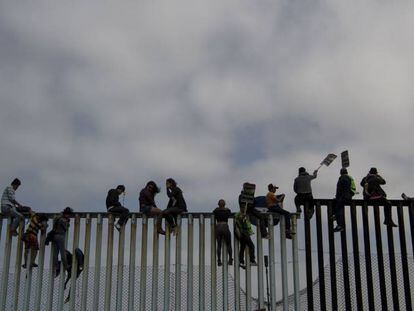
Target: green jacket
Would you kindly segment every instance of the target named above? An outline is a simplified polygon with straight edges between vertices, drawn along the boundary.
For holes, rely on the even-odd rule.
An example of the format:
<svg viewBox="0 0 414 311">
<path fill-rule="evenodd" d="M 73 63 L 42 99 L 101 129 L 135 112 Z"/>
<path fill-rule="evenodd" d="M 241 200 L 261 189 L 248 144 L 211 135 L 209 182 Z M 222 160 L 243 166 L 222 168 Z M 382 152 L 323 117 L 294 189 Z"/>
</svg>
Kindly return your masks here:
<svg viewBox="0 0 414 311">
<path fill-rule="evenodd" d="M 243 213 L 239 212 L 235 215 L 236 225 L 242 234 L 245 234 L 249 236 L 254 234 L 254 229 L 253 231 L 252 225 L 249 219 L 246 214 L 241 214 Z"/>
</svg>

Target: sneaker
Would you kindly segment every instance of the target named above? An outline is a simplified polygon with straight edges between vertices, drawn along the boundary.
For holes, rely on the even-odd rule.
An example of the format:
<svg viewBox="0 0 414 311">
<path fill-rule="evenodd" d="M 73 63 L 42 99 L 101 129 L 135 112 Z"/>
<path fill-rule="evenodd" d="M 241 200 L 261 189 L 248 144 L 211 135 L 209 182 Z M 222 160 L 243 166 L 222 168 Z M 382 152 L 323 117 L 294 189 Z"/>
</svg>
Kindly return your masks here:
<svg viewBox="0 0 414 311">
<path fill-rule="evenodd" d="M 244 263 L 240 263 L 239 266 L 241 268 L 245 270 L 246 268 L 246 267 Z"/>
<path fill-rule="evenodd" d="M 287 231 L 285 235 L 287 239 L 292 239 L 292 236 L 290 231 Z"/>
<path fill-rule="evenodd" d="M 165 235 L 166 234 L 164 230 L 160 228 L 158 230 L 157 228 L 157 233 L 161 235 Z"/>
<path fill-rule="evenodd" d="M 222 266 L 222 262 L 220 261 L 219 260 L 217 265 L 219 266 Z"/>
<path fill-rule="evenodd" d="M 384 221 L 384 223 L 383 224 L 390 227 L 399 227 L 391 220 L 389 221 Z"/>
<path fill-rule="evenodd" d="M 338 225 L 332 230 L 335 232 L 339 232 L 344 231 L 344 228 Z"/>
<path fill-rule="evenodd" d="M 233 265 L 233 259 L 229 259 L 228 264 L 228 265 L 232 266 L 230 265 Z"/>
<path fill-rule="evenodd" d="M 118 222 L 115 226 L 115 227 L 118 231 L 119 233 L 121 230 L 121 226 Z"/>
<path fill-rule="evenodd" d="M 22 266 L 23 269 L 26 269 L 26 265 L 25 262 Z"/>
<path fill-rule="evenodd" d="M 38 264 L 34 263 L 30 266 L 33 268 L 39 267 L 38 266 Z"/>
<path fill-rule="evenodd" d="M 256 261 L 251 261 L 250 264 L 250 266 L 257 266 L 258 265 Z"/>
</svg>

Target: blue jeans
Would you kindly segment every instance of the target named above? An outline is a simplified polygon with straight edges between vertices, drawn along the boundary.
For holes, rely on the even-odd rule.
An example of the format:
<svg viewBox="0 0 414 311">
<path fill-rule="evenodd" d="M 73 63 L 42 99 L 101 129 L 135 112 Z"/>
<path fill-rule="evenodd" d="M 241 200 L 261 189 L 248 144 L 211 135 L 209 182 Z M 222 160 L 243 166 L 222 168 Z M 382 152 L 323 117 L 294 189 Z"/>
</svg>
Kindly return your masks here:
<svg viewBox="0 0 414 311">
<path fill-rule="evenodd" d="M 2 213 L 6 216 L 9 217 L 11 217 L 11 223 L 10 228 L 13 232 L 14 231 L 18 228 L 20 222 L 23 221 L 24 221 L 24 217 L 21 213 L 17 211 L 16 207 L 9 205 L 2 205 L 1 208 Z"/>
</svg>

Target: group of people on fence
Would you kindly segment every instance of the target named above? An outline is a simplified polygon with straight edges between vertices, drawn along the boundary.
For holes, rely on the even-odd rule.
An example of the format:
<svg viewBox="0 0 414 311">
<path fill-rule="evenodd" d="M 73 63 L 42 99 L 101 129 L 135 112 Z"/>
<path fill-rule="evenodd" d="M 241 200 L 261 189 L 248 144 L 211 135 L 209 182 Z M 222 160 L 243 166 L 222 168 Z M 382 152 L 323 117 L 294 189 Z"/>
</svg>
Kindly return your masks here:
<svg viewBox="0 0 414 311">
<path fill-rule="evenodd" d="M 253 220 L 260 229 L 261 238 L 268 239 L 269 213 L 276 215 L 283 215 L 285 220 L 286 238 L 291 239 L 295 232 L 291 228 L 291 213 L 283 208 L 284 194 L 276 194 L 278 187 L 270 183 L 268 187 L 268 193 L 263 197 L 254 197 L 255 184 L 245 183 L 239 197 L 239 210 L 235 216 L 235 234 L 240 243 L 239 260 L 241 267 L 245 265 L 244 254 L 247 246 L 251 264 L 256 266 L 254 246 L 251 236 L 254 232 L 252 225 Z M 31 208 L 21 204 L 16 200 L 15 192 L 22 183 L 17 177 L 3 192 L 1 199 L 1 211 L 3 215 L 11 218 L 11 223 L 9 228 L 11 236 L 18 236 L 17 229 L 20 223 L 24 221 L 25 215 L 30 215 L 30 220 L 26 230 L 22 237 L 25 244 L 24 262 L 23 266 L 25 269 L 29 262 L 32 267 L 36 267 L 35 259 L 39 248 L 38 231 L 46 232 L 48 219 L 45 214 L 33 212 Z M 167 207 L 163 210 L 158 207 L 155 201 L 155 197 L 161 190 L 154 181 L 149 181 L 139 194 L 139 211 L 147 216 L 156 218 L 156 229 L 158 234 L 165 235 L 165 231 L 162 227 L 162 219 L 165 218 L 171 232 L 177 236 L 179 229 L 177 216 L 187 211 L 187 205 L 182 192 L 173 178 L 167 178 L 166 183 L 166 193 L 169 199 Z M 363 197 L 372 205 L 384 206 L 384 225 L 391 227 L 397 226 L 392 219 L 391 205 L 382 187 L 386 182 L 378 173 L 377 169 L 373 167 L 360 183 L 363 190 Z M 333 231 L 338 232 L 343 231 L 345 226 L 344 207 L 351 204 L 353 196 L 358 193 L 356 187 L 354 179 L 348 173 L 347 168 L 341 168 L 337 185 L 332 218 L 337 224 Z M 69 265 L 67 259 L 65 245 L 66 233 L 69 227 L 70 217 L 75 213 L 70 207 L 66 207 L 53 221 L 53 228 L 48 234 L 46 242 L 51 242 L 54 251 L 53 260 L 56 273 L 59 268 L 58 253 L 66 272 Z M 293 189 L 296 194 L 294 201 L 296 208 L 296 214 L 299 218 L 304 207 L 304 216 L 310 219 L 314 212 L 314 202 L 311 184 L 312 180 L 316 179 L 318 171 L 309 174 L 304 167 L 300 167 L 297 176 L 294 181 Z M 225 200 L 219 199 L 217 208 L 213 211 L 217 244 L 218 265 L 222 265 L 221 249 L 223 242 L 227 245 L 228 259 L 228 264 L 233 264 L 233 253 L 231 243 L 231 232 L 227 221 L 232 215 L 231 210 L 227 208 Z M 120 217 L 115 227 L 119 232 L 128 221 L 130 211 L 122 205 L 119 198 L 125 191 L 125 185 L 119 185 L 115 188 L 109 190 L 106 199 L 107 212 Z M 403 193 L 402 197 L 406 200 L 414 200 Z M 29 249 L 31 256 L 29 260 Z"/>
</svg>

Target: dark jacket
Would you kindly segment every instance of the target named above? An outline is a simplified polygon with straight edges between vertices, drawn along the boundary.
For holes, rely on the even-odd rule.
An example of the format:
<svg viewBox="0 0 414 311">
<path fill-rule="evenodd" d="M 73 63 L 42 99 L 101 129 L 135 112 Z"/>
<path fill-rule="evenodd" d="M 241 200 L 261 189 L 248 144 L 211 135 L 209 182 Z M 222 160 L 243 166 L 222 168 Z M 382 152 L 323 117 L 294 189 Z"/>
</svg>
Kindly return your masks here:
<svg viewBox="0 0 414 311">
<path fill-rule="evenodd" d="M 187 206 L 183 196 L 182 190 L 178 187 L 175 187 L 171 189 L 168 188 L 167 190 L 167 194 L 169 198 L 169 202 L 168 203 L 167 208 L 176 207 L 177 207 L 181 210 L 186 212 L 187 210 Z"/>
<path fill-rule="evenodd" d="M 106 200 L 106 204 L 107 210 L 109 207 L 116 206 L 121 206 L 120 202 L 119 201 L 119 194 L 117 190 L 116 189 L 112 189 L 108 191 L 108 194 Z"/>
<path fill-rule="evenodd" d="M 351 200 L 354 194 L 351 187 L 352 183 L 352 181 L 349 175 L 341 175 L 338 180 L 337 184 L 336 193 L 336 199 L 340 199 Z"/>
<path fill-rule="evenodd" d="M 368 174 L 367 176 L 363 178 L 360 184 L 364 189 L 363 195 L 365 200 L 366 199 L 381 197 L 386 198 L 386 194 L 384 190 L 382 189 L 381 185 L 387 184 L 386 183 L 386 182 L 380 175 L 376 174 Z"/>
<path fill-rule="evenodd" d="M 61 214 L 54 219 L 53 224 L 53 228 L 54 234 L 66 234 L 67 229 L 68 230 L 70 223 L 69 219 L 66 218 Z"/>
<path fill-rule="evenodd" d="M 148 206 L 157 207 L 154 198 L 155 200 L 155 193 L 151 192 L 149 189 L 145 188 L 140 191 L 139 198 L 140 211 L 142 212 L 142 209 L 146 206 Z"/>
<path fill-rule="evenodd" d="M 293 188 L 295 193 L 300 194 L 312 194 L 311 181 L 317 177 L 317 173 L 311 175 L 307 172 L 303 172 L 298 175 L 299 176 L 295 178 Z"/>
</svg>

